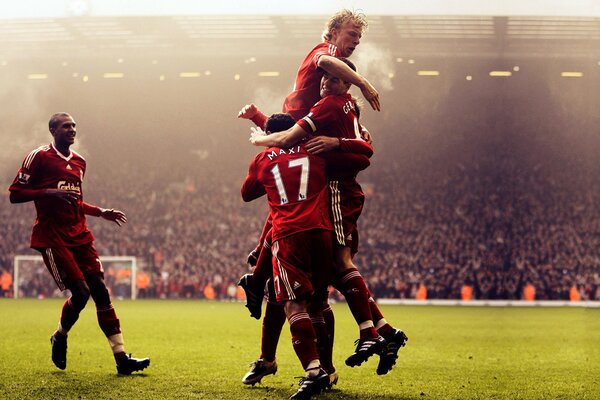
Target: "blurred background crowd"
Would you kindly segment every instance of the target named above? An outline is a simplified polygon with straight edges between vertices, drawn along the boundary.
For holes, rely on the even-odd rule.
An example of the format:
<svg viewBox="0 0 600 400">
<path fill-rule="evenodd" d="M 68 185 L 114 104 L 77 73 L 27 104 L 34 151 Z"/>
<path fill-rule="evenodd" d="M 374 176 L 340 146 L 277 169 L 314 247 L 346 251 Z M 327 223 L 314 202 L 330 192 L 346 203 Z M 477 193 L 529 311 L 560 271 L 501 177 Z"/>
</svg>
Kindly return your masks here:
<svg viewBox="0 0 600 400">
<path fill-rule="evenodd" d="M 580 79 L 562 79 L 559 72 L 573 66 L 573 60 L 523 59 L 436 56 L 434 52 L 421 58 L 388 60 L 395 50 L 367 34 L 356 55 L 358 67 L 381 92 L 382 111 L 377 113 L 363 106 L 362 121 L 373 134 L 375 152 L 371 166 L 358 177 L 366 194 L 366 206 L 359 221 L 360 247 L 355 260 L 376 298 L 600 300 L 600 224 L 599 105 L 600 79 L 596 69 Z M 58 56 L 46 62 L 49 79 L 19 82 L 21 72 L 39 69 L 40 61 L 30 57 L 3 66 L 0 118 L 0 181 L 2 193 L 0 204 L 0 295 L 12 297 L 13 259 L 18 254 L 37 254 L 27 246 L 35 212 L 32 204 L 10 205 L 7 189 L 27 152 L 52 140 L 46 126 L 48 117 L 56 111 L 70 111 L 79 125 L 76 149 L 89 163 L 83 189 L 86 202 L 126 212 L 129 222 L 121 228 L 97 218 L 87 218 L 101 256 L 137 256 L 139 297 L 239 299 L 236 281 L 247 271 L 246 256 L 256 245 L 267 211 L 266 200 L 245 204 L 238 193 L 252 156 L 259 150 L 247 143 L 250 122 L 236 119 L 237 111 L 246 103 L 255 102 L 267 113 L 278 112 L 302 56 L 317 42 L 316 35 L 287 55 L 257 48 L 258 57 L 243 59 L 234 53 L 210 57 L 157 55 L 155 61 L 134 53 L 115 64 L 116 49 L 90 63 L 89 56 L 62 62 Z M 24 296 L 53 296 L 57 291 L 42 263 L 24 264 L 20 271 L 19 289 Z M 106 278 L 116 296 L 127 297 L 131 278 L 125 265 L 106 263 Z M 102 72 L 119 68 L 127 71 L 123 79 L 101 79 Z M 512 71 L 511 77 L 491 77 L 488 71 L 499 68 Z M 442 72 L 436 76 L 417 75 L 418 68 L 436 68 Z M 205 72 L 187 80 L 178 72 L 191 69 Z M 261 70 L 280 72 L 260 75 Z"/>
</svg>

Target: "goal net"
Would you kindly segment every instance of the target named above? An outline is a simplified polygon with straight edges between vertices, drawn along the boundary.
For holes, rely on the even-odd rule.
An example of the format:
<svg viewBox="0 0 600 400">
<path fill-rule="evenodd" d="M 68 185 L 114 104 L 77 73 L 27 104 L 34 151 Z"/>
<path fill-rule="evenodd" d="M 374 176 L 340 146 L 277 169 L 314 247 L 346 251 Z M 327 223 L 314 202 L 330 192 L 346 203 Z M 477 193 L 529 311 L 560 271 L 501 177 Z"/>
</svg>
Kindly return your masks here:
<svg viewBox="0 0 600 400">
<path fill-rule="evenodd" d="M 60 291 L 46 267 L 41 256 L 27 255 L 15 255 L 14 260 L 13 291 L 15 299 L 21 297 L 35 297 L 39 298 L 52 297 L 63 297 L 66 295 Z M 106 285 L 110 292 L 112 297 L 121 299 L 126 298 L 136 299 L 137 295 L 136 279 L 137 277 L 137 261 L 135 256 L 99 256 L 100 260 L 102 264 L 104 271 Z"/>
</svg>

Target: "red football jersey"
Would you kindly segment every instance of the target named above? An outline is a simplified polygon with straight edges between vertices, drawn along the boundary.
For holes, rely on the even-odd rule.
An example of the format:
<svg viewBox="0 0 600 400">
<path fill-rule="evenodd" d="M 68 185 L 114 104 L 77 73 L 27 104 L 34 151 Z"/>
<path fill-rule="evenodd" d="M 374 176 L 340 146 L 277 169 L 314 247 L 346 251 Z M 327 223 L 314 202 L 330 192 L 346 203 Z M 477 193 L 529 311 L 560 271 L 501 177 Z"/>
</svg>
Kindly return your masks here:
<svg viewBox="0 0 600 400">
<path fill-rule="evenodd" d="M 310 51 L 303 61 L 297 73 L 293 91 L 286 97 L 283 107 L 283 112 L 291 114 L 296 121 L 306 116 L 311 108 L 321 99 L 320 94 L 320 84 L 324 71 L 317 67 L 317 62 L 322 55 L 327 55 L 335 57 L 341 57 L 341 52 L 335 45 L 325 42 L 319 44 Z"/>
<path fill-rule="evenodd" d="M 361 131 L 355 108 L 355 104 L 350 93 L 339 96 L 328 96 L 322 99 L 311 108 L 309 114 L 297 122 L 304 130 L 312 134 L 340 138 L 344 144 L 353 144 L 352 149 L 348 148 L 346 151 L 364 154 L 368 156 L 372 155 L 373 149 L 366 141 L 362 140 Z M 343 180 L 354 179 L 358 173 L 362 168 L 353 168 L 351 164 L 347 164 L 341 169 L 336 170 L 332 168 L 328 169 L 329 180 Z"/>
<path fill-rule="evenodd" d="M 92 233 L 88 229 L 84 213 L 82 183 L 86 167 L 86 162 L 84 158 L 72 150 L 67 158 L 59 152 L 50 144 L 36 149 L 29 153 L 23 162 L 9 190 L 15 192 L 21 189 L 65 189 L 74 190 L 79 193 L 77 204 L 73 205 L 62 199 L 55 197 L 44 197 L 34 200 L 37 216 L 33 227 L 30 247 L 80 246 L 94 240 Z"/>
<path fill-rule="evenodd" d="M 325 162 L 322 157 L 308 153 L 303 145 L 297 145 L 289 149 L 269 148 L 257 155 L 250 165 L 249 172 L 242 186 L 241 193 L 245 201 L 251 201 L 266 193 L 272 219 L 272 241 L 303 231 L 314 229 L 333 230 L 329 208 L 327 178 L 325 174 Z"/>
</svg>

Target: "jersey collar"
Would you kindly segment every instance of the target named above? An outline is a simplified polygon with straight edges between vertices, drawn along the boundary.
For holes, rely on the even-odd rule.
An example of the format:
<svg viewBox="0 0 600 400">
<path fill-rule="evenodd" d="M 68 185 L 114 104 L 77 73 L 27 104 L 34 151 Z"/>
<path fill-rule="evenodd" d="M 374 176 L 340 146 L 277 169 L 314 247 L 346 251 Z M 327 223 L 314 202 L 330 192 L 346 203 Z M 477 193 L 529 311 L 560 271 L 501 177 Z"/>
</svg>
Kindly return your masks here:
<svg viewBox="0 0 600 400">
<path fill-rule="evenodd" d="M 69 150 L 69 156 L 65 157 L 61 152 L 56 149 L 53 143 L 50 144 L 51 147 L 59 157 L 63 159 L 68 162 L 70 161 L 70 160 L 73 156 L 73 154 L 71 150 Z"/>
</svg>

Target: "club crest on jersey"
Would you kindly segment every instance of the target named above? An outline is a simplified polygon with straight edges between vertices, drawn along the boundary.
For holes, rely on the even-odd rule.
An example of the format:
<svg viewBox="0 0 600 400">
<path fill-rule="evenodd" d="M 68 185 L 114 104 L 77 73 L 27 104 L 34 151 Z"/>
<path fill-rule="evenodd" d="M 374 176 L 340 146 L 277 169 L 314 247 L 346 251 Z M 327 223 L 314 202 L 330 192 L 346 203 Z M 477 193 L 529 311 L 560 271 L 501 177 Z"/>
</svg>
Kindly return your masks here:
<svg viewBox="0 0 600 400">
<path fill-rule="evenodd" d="M 23 172 L 19 172 L 18 174 L 17 181 L 21 184 L 28 184 L 31 177 L 30 175 Z"/>
<path fill-rule="evenodd" d="M 69 182 L 63 181 L 59 181 L 57 187 L 58 189 L 65 190 L 70 190 L 75 191 L 80 194 L 81 192 L 80 186 Z"/>
<path fill-rule="evenodd" d="M 66 169 L 68 170 L 72 170 L 72 166 L 71 168 L 70 164 L 67 164 Z"/>
</svg>

